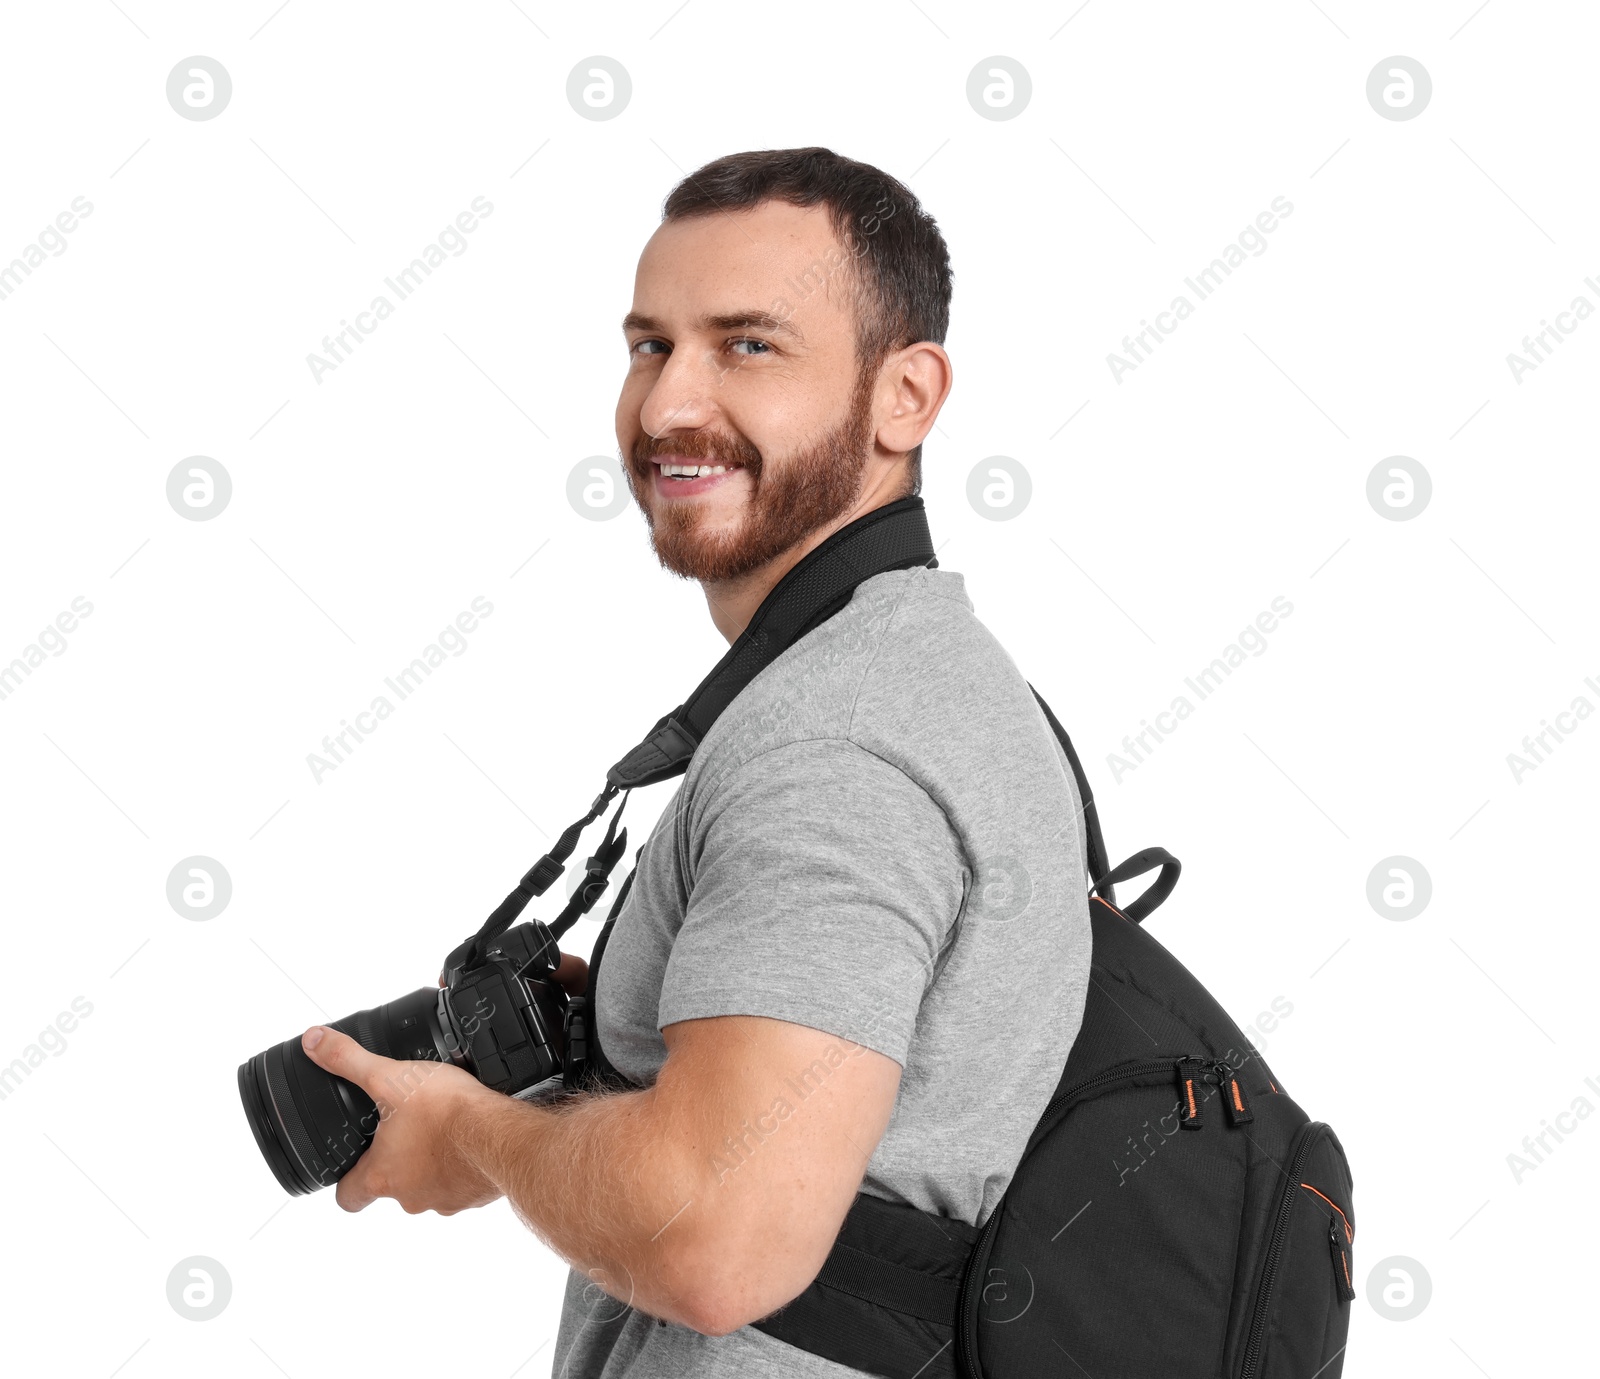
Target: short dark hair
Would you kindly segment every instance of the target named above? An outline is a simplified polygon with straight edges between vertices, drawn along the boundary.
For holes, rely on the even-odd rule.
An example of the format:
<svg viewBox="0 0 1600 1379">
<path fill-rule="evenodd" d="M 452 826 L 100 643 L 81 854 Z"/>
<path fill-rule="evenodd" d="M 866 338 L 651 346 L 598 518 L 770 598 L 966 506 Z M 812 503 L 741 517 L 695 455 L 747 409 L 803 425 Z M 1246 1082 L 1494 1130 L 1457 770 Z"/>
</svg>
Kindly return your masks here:
<svg viewBox="0 0 1600 1379">
<path fill-rule="evenodd" d="M 876 371 L 891 352 L 922 340 L 943 344 L 948 328 L 952 280 L 948 249 L 937 224 L 903 183 L 873 166 L 843 157 L 824 147 L 742 152 L 718 158 L 685 177 L 670 193 L 663 204 L 663 223 L 753 207 L 772 199 L 803 207 L 826 205 L 836 238 L 849 251 L 854 267 L 857 357 L 863 379 Z M 910 494 L 921 491 L 920 444 L 909 458 Z"/>
</svg>

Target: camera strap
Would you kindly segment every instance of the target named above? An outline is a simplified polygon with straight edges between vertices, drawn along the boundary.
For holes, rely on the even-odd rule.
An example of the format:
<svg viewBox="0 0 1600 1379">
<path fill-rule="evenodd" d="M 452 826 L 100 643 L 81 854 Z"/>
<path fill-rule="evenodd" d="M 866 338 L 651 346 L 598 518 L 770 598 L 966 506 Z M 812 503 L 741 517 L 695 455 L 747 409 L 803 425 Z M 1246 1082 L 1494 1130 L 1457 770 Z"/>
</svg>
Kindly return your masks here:
<svg viewBox="0 0 1600 1379">
<path fill-rule="evenodd" d="M 849 603 L 858 584 L 879 573 L 915 567 L 938 567 L 921 497 L 912 495 L 871 511 L 833 533 L 780 578 L 728 651 L 682 704 L 658 720 L 643 739 L 608 771 L 605 786 L 585 815 L 568 827 L 491 914 L 475 936 L 453 952 L 446 966 L 476 965 L 489 942 L 512 925 L 530 901 L 541 894 L 562 874 L 582 832 L 603 813 L 619 792 L 624 795 L 595 854 L 585 859 L 586 876 L 559 917 L 548 927 L 557 938 L 597 902 L 626 846 L 626 830 L 617 827 L 630 790 L 681 776 L 698 745 L 723 711 L 767 664 Z"/>
</svg>

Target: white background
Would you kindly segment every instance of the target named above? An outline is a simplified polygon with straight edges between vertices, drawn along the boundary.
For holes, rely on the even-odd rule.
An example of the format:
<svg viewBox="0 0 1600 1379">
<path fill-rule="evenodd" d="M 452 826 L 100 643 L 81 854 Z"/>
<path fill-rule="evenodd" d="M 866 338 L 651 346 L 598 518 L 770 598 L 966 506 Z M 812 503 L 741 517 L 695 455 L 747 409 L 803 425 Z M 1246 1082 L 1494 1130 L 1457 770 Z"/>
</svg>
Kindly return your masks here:
<svg viewBox="0 0 1600 1379">
<path fill-rule="evenodd" d="M 547 1373 L 565 1269 L 500 1206 L 449 1220 L 285 1198 L 258 1156 L 235 1098 L 234 1067 L 264 1045 L 420 985 L 598 788 L 604 771 L 722 652 L 698 590 L 659 571 L 635 511 L 594 523 L 568 505 L 566 476 L 583 457 L 616 453 L 611 421 L 635 260 L 675 179 L 726 151 L 822 143 L 904 178 L 939 220 L 953 252 L 955 391 L 925 452 L 925 497 L 941 561 L 1078 740 L 1116 856 L 1159 841 L 1187 864 L 1154 929 L 1246 1025 L 1276 997 L 1293 1006 L 1263 1050 L 1299 1101 L 1338 1129 L 1355 1168 L 1359 1271 L 1348 1375 L 1575 1373 L 1593 1366 L 1591 1193 L 1600 1127 L 1587 1119 L 1517 1183 L 1506 1157 L 1597 1082 L 1592 782 L 1600 725 L 1591 718 L 1518 783 L 1506 757 L 1600 675 L 1592 605 L 1596 320 L 1518 383 L 1505 358 L 1600 275 L 1593 166 L 1595 15 L 1577 3 L 1238 5 L 827 3 L 786 10 L 695 0 L 686 5 L 183 5 L 126 0 L 5 9 L 0 263 L 83 195 L 94 210 L 0 306 L 4 465 L 0 661 L 10 661 L 80 595 L 94 611 L 0 706 L 8 997 L 0 1008 L 0 1063 L 82 996 L 94 1010 L 0 1107 L 6 1185 L 5 1350 L 30 1371 L 92 1376 L 423 1372 L 462 1362 L 484 1375 Z M 494 606 L 467 646 L 319 784 L 305 759 L 480 594 Z M 479 195 L 494 213 L 340 368 L 315 381 L 305 358 Z M 1295 611 L 1219 691 L 1119 784 L 1106 758 L 1280 594 Z M 1116 381 L 1105 359 L 1280 195 L 1294 213 L 1144 364 Z M 215 521 L 182 521 L 165 498 L 168 471 L 197 454 L 228 469 L 234 496 Z M 226 66 L 234 95 L 213 121 L 179 119 L 164 95 L 168 72 L 196 53 Z M 626 66 L 634 95 L 615 120 L 581 120 L 565 98 L 568 72 L 596 53 Z M 1433 500 L 1414 521 L 1384 521 L 1365 497 L 1368 471 L 1397 454 L 1428 469 Z M 1434 95 L 1417 119 L 1381 119 L 1365 98 L 1368 72 L 1396 53 L 1426 66 Z M 994 54 L 1025 66 L 1034 95 L 1017 119 L 983 120 L 966 101 L 967 73 Z M 1413 1321 L 1389 1321 L 1365 1296 L 1366 1270 L 1390 1255 L 1422 1265 L 1433 1299 Z M 167 1273 L 194 1254 L 224 1264 L 231 1304 L 203 1325 L 168 1306 Z M 174 913 L 165 878 L 194 853 L 226 866 L 233 899 L 207 923 Z M 1432 876 L 1429 907 L 1398 923 L 1367 903 L 1372 867 L 1399 853 Z M 1033 500 L 1008 522 L 968 505 L 967 475 L 994 454 L 1027 468 Z M 636 843 L 673 788 L 658 786 L 628 810 Z"/>
</svg>

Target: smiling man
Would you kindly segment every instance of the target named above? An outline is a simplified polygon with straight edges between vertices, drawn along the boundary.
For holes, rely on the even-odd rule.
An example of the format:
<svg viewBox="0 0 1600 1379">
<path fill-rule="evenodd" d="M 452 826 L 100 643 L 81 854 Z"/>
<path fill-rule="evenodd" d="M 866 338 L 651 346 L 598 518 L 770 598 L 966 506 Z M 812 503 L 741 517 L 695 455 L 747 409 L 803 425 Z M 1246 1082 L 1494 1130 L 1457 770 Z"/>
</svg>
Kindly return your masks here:
<svg viewBox="0 0 1600 1379">
<path fill-rule="evenodd" d="M 959 573 L 920 566 L 866 578 L 845 607 L 774 659 L 715 721 L 643 848 L 591 993 L 600 1048 L 628 1089 L 540 1104 L 500 1097 L 452 1066 L 394 1063 L 320 1027 L 304 1043 L 315 1062 L 362 1085 L 386 1112 L 373 1146 L 338 1185 L 339 1203 L 355 1211 L 380 1196 L 446 1214 L 507 1196 L 523 1221 L 572 1265 L 553 1371 L 558 1376 L 840 1376 L 858 1373 L 753 1328 L 812 1284 L 858 1191 L 980 1225 L 1000 1198 L 1061 1072 L 1081 1020 L 1090 957 L 1083 833 L 1071 772 L 1021 673 L 976 617 Z M 713 624 L 732 643 L 782 576 L 835 530 L 920 488 L 921 449 L 952 386 L 945 337 L 952 280 L 943 237 L 908 189 L 882 172 L 820 148 L 731 155 L 697 171 L 672 192 L 638 266 L 616 430 L 629 481 L 662 566 L 703 586 Z M 950 1357 L 905 1355 L 904 1373 L 945 1374 Z M 579 988 L 584 965 L 569 957 L 562 978 Z"/>
</svg>

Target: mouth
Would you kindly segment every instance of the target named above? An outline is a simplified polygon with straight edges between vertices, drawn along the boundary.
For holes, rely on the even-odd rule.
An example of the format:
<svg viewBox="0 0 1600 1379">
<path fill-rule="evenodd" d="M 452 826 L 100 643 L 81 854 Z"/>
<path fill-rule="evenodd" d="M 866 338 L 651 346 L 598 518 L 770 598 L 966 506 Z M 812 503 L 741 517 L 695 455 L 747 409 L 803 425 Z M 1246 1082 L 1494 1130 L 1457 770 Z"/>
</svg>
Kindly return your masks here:
<svg viewBox="0 0 1600 1379">
<path fill-rule="evenodd" d="M 657 493 L 668 498 L 681 498 L 708 492 L 722 483 L 743 466 L 716 462 L 700 462 L 668 457 L 663 457 L 652 461 L 655 471 L 654 488 Z"/>
</svg>

